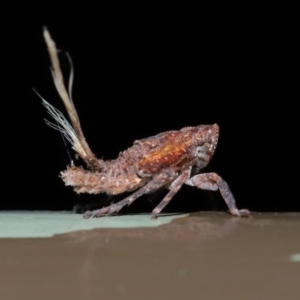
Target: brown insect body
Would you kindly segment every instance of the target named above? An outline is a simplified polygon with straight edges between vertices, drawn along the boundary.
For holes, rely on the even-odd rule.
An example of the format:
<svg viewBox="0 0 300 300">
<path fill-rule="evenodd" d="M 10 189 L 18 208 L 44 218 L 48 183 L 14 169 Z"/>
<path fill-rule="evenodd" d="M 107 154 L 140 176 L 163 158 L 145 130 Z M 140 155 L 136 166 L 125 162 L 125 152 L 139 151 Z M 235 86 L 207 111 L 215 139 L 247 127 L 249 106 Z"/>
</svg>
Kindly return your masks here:
<svg viewBox="0 0 300 300">
<path fill-rule="evenodd" d="M 84 213 L 85 218 L 102 216 L 118 212 L 123 207 L 130 204 L 143 194 L 152 192 L 162 187 L 168 188 L 169 192 L 158 206 L 153 210 L 152 217 L 155 218 L 174 196 L 183 184 L 194 186 L 202 189 L 215 190 L 219 189 L 233 216 L 249 216 L 249 210 L 237 210 L 234 198 L 226 182 L 215 173 L 204 173 L 191 176 L 192 169 L 199 171 L 207 166 L 215 151 L 219 135 L 219 128 L 218 124 L 210 125 L 201 125 L 193 127 L 185 127 L 178 131 L 169 131 L 144 139 L 135 141 L 133 146 L 121 153 L 117 159 L 108 161 L 97 159 L 86 142 L 81 128 L 79 118 L 72 100 L 64 85 L 57 55 L 57 51 L 54 43 L 49 33 L 45 28 L 44 37 L 47 44 L 53 69 L 52 73 L 55 85 L 65 105 L 73 127 L 60 112 L 43 99 L 43 103 L 52 117 L 56 120 L 57 125 L 47 122 L 50 126 L 62 132 L 71 144 L 73 148 L 86 163 L 87 168 L 71 166 L 60 174 L 66 185 L 73 186 L 77 193 L 89 193 L 94 194 L 105 193 L 114 195 L 130 191 L 134 191 L 131 195 L 119 202 L 95 211 Z"/>
<path fill-rule="evenodd" d="M 217 142 L 219 129 L 217 124 L 210 126 L 211 125 L 185 128 L 179 131 L 169 131 L 165 133 L 161 133 L 155 136 L 141 140 L 135 141 L 133 146 L 120 154 L 117 159 L 109 161 L 100 161 L 103 166 L 102 170 L 97 172 L 74 166 L 70 167 L 65 171 L 60 173 L 66 185 L 73 186 L 77 193 L 88 193 L 92 194 L 105 193 L 114 195 L 134 190 L 142 186 L 154 176 L 165 169 L 169 168 L 178 173 L 191 167 L 196 166 L 200 169 L 204 168 L 209 162 L 213 155 Z"/>
</svg>

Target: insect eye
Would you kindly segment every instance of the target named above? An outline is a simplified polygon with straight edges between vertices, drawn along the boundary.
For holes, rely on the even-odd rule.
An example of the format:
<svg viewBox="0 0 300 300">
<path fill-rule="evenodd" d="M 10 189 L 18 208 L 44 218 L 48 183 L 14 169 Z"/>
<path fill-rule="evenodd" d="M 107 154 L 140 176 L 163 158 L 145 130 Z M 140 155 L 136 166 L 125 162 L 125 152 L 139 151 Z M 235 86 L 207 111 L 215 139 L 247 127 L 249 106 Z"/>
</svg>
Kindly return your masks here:
<svg viewBox="0 0 300 300">
<path fill-rule="evenodd" d="M 196 152 L 196 154 L 198 157 L 203 155 L 204 151 L 203 147 L 197 147 Z"/>
</svg>

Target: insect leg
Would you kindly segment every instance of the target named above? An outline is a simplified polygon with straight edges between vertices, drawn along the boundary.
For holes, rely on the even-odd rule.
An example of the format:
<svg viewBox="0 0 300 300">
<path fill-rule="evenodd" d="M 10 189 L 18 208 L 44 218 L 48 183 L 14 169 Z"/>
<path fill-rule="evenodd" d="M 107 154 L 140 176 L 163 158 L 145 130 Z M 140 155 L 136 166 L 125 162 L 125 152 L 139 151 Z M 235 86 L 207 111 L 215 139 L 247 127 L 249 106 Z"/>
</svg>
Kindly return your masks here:
<svg viewBox="0 0 300 300">
<path fill-rule="evenodd" d="M 170 201 L 177 192 L 190 176 L 191 172 L 191 168 L 188 168 L 190 169 L 184 171 L 181 175 L 174 180 L 169 189 L 171 190 L 153 211 L 152 214 L 151 218 L 154 219 L 156 219 L 158 214 L 159 214 Z"/>
<path fill-rule="evenodd" d="M 210 190 L 219 190 L 230 211 L 231 214 L 235 216 L 249 216 L 250 214 L 249 210 L 245 209 L 241 210 L 237 209 L 235 200 L 231 191 L 228 185 L 218 174 L 214 173 L 203 173 L 205 174 L 200 174 L 196 175 L 185 182 L 186 184 L 197 187 L 201 189 Z"/>
<path fill-rule="evenodd" d="M 104 208 L 92 211 L 88 211 L 82 216 L 85 218 L 90 218 L 99 217 L 105 215 L 110 215 L 114 213 L 116 213 L 124 207 L 124 206 L 129 205 L 142 195 L 153 191 L 165 185 L 171 181 L 176 177 L 176 173 L 171 169 L 166 169 L 155 177 L 145 185 L 131 195 L 120 201 Z"/>
</svg>

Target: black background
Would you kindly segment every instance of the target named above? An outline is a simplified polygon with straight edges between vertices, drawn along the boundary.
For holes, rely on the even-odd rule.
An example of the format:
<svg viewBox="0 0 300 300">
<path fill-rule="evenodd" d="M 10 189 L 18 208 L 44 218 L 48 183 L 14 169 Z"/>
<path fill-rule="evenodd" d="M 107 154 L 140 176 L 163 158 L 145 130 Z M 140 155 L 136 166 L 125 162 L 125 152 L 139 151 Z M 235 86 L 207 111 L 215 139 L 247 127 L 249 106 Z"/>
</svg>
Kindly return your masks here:
<svg viewBox="0 0 300 300">
<path fill-rule="evenodd" d="M 74 61 L 75 73 L 73 96 L 88 143 L 99 158 L 112 159 L 121 151 L 131 146 L 134 140 L 151 136 L 163 131 L 201 124 L 219 123 L 220 127 L 220 139 L 214 158 L 207 169 L 218 173 L 229 183 L 239 207 L 257 211 L 300 211 L 299 200 L 281 192 L 296 188 L 291 184 L 282 184 L 287 177 L 293 177 L 290 173 L 279 171 L 282 166 L 295 164 L 291 151 L 294 141 L 288 137 L 293 122 L 289 91 L 294 82 L 287 79 L 292 61 L 293 41 L 280 18 L 266 18 L 266 14 L 248 15 L 242 11 L 237 15 L 223 15 L 220 11 L 215 16 L 214 11 L 197 13 L 192 9 L 188 12 L 174 13 L 169 11 L 150 13 L 144 9 L 117 8 L 99 11 L 93 8 L 65 11 L 35 8 L 33 12 L 9 19 L 3 28 L 1 55 L 2 59 L 2 192 L 1 209 L 70 210 L 75 204 L 102 200 L 104 205 L 122 198 L 97 195 L 76 195 L 70 187 L 65 187 L 58 175 L 70 162 L 66 148 L 59 133 L 46 126 L 43 119 L 47 118 L 47 114 L 33 88 L 65 114 L 64 108 L 55 90 L 50 73 L 50 63 L 42 35 L 42 26 L 47 26 L 60 51 L 62 69 L 68 78 L 69 66 L 63 51 L 68 51 Z M 194 211 L 226 208 L 219 193 L 203 191 L 184 186 L 165 211 Z M 140 198 L 128 211 L 151 211 L 164 195 Z M 69 151 L 74 159 L 74 154 L 69 146 Z"/>
</svg>

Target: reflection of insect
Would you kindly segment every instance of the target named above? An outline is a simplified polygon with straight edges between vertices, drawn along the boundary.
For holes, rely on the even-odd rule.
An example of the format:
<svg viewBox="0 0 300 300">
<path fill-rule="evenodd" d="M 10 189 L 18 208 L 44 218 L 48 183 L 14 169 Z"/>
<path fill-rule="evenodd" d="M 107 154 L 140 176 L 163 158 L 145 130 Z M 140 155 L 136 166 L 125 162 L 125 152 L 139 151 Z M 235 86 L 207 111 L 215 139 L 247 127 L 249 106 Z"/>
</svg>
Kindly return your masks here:
<svg viewBox="0 0 300 300">
<path fill-rule="evenodd" d="M 156 217 L 169 202 L 183 184 L 194 186 L 203 189 L 220 191 L 233 216 L 249 216 L 250 212 L 246 209 L 238 210 L 233 196 L 226 182 L 216 173 L 199 173 L 210 161 L 214 153 L 218 141 L 219 129 L 218 125 L 201 125 L 194 127 L 186 127 L 178 131 L 169 131 L 144 139 L 135 141 L 132 147 L 121 153 L 117 159 L 109 161 L 97 159 L 90 149 L 84 137 L 77 112 L 70 95 L 65 88 L 55 45 L 47 29 L 44 29 L 44 37 L 47 44 L 53 68 L 52 72 L 55 85 L 58 92 L 64 103 L 73 127 L 69 123 L 59 111 L 43 99 L 43 103 L 50 115 L 54 118 L 58 125 L 50 123 L 48 124 L 63 133 L 74 149 L 86 164 L 87 168 L 71 166 L 60 174 L 66 185 L 73 186 L 77 193 L 105 193 L 113 195 L 130 191 L 134 191 L 131 195 L 119 202 L 95 211 L 89 211 L 84 214 L 84 218 L 96 217 L 116 213 L 123 207 L 130 204 L 142 195 L 152 192 L 162 187 L 166 187 L 169 191 L 163 200 L 152 212 L 152 219 Z M 70 88 L 72 84 L 72 77 L 71 75 Z"/>
</svg>

